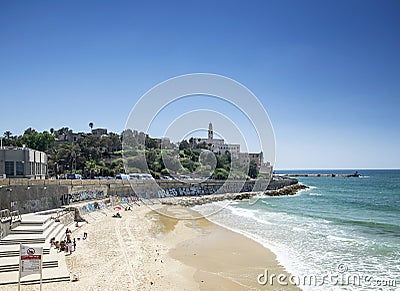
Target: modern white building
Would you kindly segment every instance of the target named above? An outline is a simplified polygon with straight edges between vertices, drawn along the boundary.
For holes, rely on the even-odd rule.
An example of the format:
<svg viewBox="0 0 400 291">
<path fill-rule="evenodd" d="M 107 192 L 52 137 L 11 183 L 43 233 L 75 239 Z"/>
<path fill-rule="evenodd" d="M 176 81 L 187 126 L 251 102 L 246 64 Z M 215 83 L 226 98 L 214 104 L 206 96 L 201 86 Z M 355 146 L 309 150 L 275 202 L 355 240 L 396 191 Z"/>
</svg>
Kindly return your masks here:
<svg viewBox="0 0 400 291">
<path fill-rule="evenodd" d="M 0 150 L 0 177 L 13 178 L 45 179 L 47 174 L 48 166 L 48 159 L 47 155 L 43 152 L 24 147 L 2 147 Z"/>
</svg>

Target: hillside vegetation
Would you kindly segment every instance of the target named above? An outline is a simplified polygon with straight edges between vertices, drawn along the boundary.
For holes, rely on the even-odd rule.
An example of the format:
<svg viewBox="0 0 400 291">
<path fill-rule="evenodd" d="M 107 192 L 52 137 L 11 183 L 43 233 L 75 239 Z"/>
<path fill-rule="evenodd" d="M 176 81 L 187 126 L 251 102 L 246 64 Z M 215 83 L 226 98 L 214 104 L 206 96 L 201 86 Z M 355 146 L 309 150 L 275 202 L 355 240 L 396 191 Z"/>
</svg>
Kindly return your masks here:
<svg viewBox="0 0 400 291">
<path fill-rule="evenodd" d="M 62 177 L 69 173 L 76 173 L 81 174 L 86 178 L 93 178 L 98 176 L 113 177 L 120 173 L 150 173 L 156 178 L 171 175 L 186 175 L 194 178 L 209 177 L 216 179 L 227 179 L 229 174 L 231 178 L 255 178 L 258 174 L 257 166 L 252 161 L 248 167 L 241 165 L 236 161 L 232 159 L 230 153 L 216 154 L 208 151 L 206 143 L 191 146 L 191 141 L 184 140 L 178 144 L 174 144 L 169 141 L 152 138 L 144 133 L 126 129 L 121 135 L 114 133 L 100 136 L 89 133 L 73 134 L 69 128 L 65 127 L 57 130 L 39 132 L 29 127 L 21 136 L 14 136 L 8 131 L 4 133 L 3 146 L 9 146 L 26 147 L 46 152 L 48 156 L 48 175 Z M 76 136 L 73 141 L 68 141 L 72 135 Z"/>
</svg>

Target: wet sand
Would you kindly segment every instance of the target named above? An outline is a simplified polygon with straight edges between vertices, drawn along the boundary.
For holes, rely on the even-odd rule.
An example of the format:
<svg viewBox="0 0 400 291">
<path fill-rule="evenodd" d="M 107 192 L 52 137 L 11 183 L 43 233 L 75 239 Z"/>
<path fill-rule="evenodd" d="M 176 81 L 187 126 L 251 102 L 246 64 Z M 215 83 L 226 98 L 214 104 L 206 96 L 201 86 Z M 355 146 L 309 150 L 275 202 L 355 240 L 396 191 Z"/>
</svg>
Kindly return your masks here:
<svg viewBox="0 0 400 291">
<path fill-rule="evenodd" d="M 192 220 L 180 220 L 169 218 L 164 215 L 158 215 L 153 213 L 161 224 L 162 239 L 170 246 L 169 256 L 196 270 L 193 277 L 198 284 L 200 290 L 275 290 L 279 289 L 290 290 L 300 290 L 295 286 L 291 286 L 287 278 L 284 282 L 289 285 L 280 285 L 277 281 L 263 285 L 259 284 L 257 279 L 260 274 L 264 274 L 267 268 L 269 274 L 283 274 L 288 277 L 290 275 L 278 263 L 274 254 L 260 244 L 244 236 L 217 225 L 204 218 Z M 158 209 L 163 213 L 167 215 L 188 218 L 192 216 L 197 217 L 199 214 L 187 208 L 175 207 Z M 266 279 L 261 276 L 261 280 Z"/>
</svg>

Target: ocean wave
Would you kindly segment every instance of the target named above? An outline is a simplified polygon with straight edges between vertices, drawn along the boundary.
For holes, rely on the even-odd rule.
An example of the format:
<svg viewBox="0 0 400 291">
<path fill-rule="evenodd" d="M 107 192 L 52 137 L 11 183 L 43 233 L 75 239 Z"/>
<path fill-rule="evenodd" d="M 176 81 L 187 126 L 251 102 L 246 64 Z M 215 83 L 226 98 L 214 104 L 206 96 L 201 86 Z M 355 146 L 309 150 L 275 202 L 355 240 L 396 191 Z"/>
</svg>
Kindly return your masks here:
<svg viewBox="0 0 400 291">
<path fill-rule="evenodd" d="M 344 242 L 357 242 L 357 240 L 350 238 L 341 237 L 332 235 L 328 235 L 327 238 L 332 240 Z"/>
<path fill-rule="evenodd" d="M 309 196 L 323 196 L 323 194 L 317 193 L 309 193 Z"/>
<path fill-rule="evenodd" d="M 267 225 L 271 225 L 272 223 L 262 219 L 256 217 L 256 214 L 260 214 L 260 210 L 251 210 L 229 206 L 225 209 L 230 210 L 232 214 L 239 216 L 248 218 L 253 220 L 259 223 Z"/>
<path fill-rule="evenodd" d="M 270 197 L 263 197 L 260 203 L 250 207 L 243 202 L 236 202 L 214 216 L 207 218 L 212 222 L 249 238 L 275 253 L 277 261 L 291 274 L 321 274 L 327 270 L 336 271 L 337 264 L 345 262 L 351 270 L 355 270 L 365 273 L 372 273 L 382 277 L 387 276 L 395 277 L 399 274 L 396 268 L 399 257 L 399 251 L 394 243 L 400 234 L 400 226 L 396 223 L 388 224 L 369 220 L 370 217 L 359 217 L 355 213 L 346 215 L 335 211 L 331 208 L 333 204 L 328 204 L 327 209 L 323 208 L 316 209 L 307 207 L 303 202 L 297 205 L 297 201 L 284 196 L 285 200 L 274 200 L 280 198 Z M 322 186 L 320 189 L 302 193 L 304 200 L 311 196 L 325 196 L 329 203 L 331 196 L 327 194 Z M 222 205 L 216 204 L 201 205 L 202 209 L 215 209 Z M 303 285 L 303 290 L 318 290 Z M 364 259 L 366 254 L 371 254 L 368 260 Z M 327 286 L 323 286 L 328 290 L 335 290 Z M 372 239 L 378 235 L 379 239 Z"/>
<path fill-rule="evenodd" d="M 268 201 L 264 200 L 266 199 L 261 199 L 260 201 L 261 203 L 270 207 L 276 207 L 276 206 Z"/>
<path fill-rule="evenodd" d="M 292 230 L 300 232 L 305 232 L 308 231 L 304 228 L 297 227 L 293 227 Z"/>
</svg>

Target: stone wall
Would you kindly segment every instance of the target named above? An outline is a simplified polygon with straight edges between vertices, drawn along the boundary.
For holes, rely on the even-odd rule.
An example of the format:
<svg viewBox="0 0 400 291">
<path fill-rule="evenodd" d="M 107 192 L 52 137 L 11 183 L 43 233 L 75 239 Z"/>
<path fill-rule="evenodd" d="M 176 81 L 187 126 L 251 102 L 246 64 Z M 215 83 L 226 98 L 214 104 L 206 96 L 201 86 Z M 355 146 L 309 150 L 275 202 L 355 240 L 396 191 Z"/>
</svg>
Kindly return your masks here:
<svg viewBox="0 0 400 291">
<path fill-rule="evenodd" d="M 169 189 L 173 189 L 179 196 L 191 196 L 215 194 L 257 191 L 261 188 L 265 189 L 267 181 L 262 183 L 251 181 L 242 182 L 234 180 L 226 181 L 204 181 L 206 182 L 188 181 L 183 182 L 172 180 L 157 180 L 158 186 L 149 181 L 141 180 L 136 181 L 116 180 L 38 180 L 16 179 L 0 179 L 0 205 L 1 209 L 19 210 L 21 214 L 41 211 L 56 208 L 73 202 L 89 200 L 102 198 L 108 196 L 127 196 L 136 195 L 142 198 L 157 198 L 167 196 L 165 193 L 170 193 Z M 274 190 L 290 184 L 297 183 L 296 179 L 282 178 L 278 181 L 272 181 L 270 185 Z"/>
</svg>

